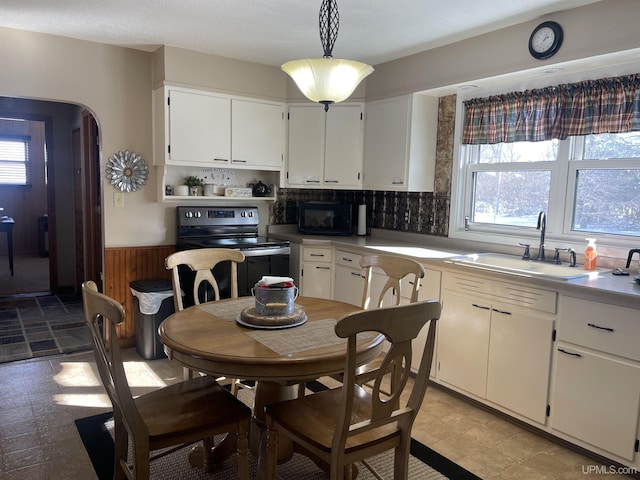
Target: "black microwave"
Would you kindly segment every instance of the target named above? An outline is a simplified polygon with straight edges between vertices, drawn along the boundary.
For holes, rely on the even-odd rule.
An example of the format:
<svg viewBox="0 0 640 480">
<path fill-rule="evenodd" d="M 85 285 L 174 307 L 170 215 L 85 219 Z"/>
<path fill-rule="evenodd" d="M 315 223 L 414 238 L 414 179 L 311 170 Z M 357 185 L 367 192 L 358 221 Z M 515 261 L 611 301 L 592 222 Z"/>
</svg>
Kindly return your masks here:
<svg viewBox="0 0 640 480">
<path fill-rule="evenodd" d="M 339 203 L 317 202 L 303 202 L 299 204 L 299 213 L 298 232 L 306 234 L 329 235 L 351 235 L 354 233 L 352 217 L 352 205 Z"/>
</svg>

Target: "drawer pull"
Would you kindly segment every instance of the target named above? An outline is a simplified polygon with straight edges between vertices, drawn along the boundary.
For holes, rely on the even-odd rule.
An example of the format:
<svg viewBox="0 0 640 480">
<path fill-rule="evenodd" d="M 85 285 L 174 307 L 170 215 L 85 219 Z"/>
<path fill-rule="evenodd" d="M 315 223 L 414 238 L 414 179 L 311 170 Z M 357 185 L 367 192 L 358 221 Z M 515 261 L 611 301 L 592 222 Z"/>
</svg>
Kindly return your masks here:
<svg viewBox="0 0 640 480">
<path fill-rule="evenodd" d="M 472 304 L 473 307 L 485 310 L 490 310 L 491 308 L 486 306 L 482 306 L 477 304 Z"/>
<path fill-rule="evenodd" d="M 349 258 L 343 257 L 342 256 L 342 260 L 346 262 L 352 262 L 353 260 Z"/>
<path fill-rule="evenodd" d="M 512 313 L 507 311 L 503 311 L 498 309 L 492 308 L 492 311 L 502 314 L 507 315 L 511 315 Z"/>
<path fill-rule="evenodd" d="M 331 267 L 327 266 L 317 266 L 314 268 L 319 269 L 325 269 L 330 270 Z"/>
<path fill-rule="evenodd" d="M 597 330 L 602 330 L 610 332 L 614 332 L 614 329 L 609 327 L 604 327 L 600 326 L 590 323 L 587 324 L 587 325 L 592 328 L 599 329 Z"/>
<path fill-rule="evenodd" d="M 325 255 L 326 254 L 314 253 L 310 253 L 310 256 L 313 257 L 324 257 Z"/>
<path fill-rule="evenodd" d="M 363 278 L 365 277 L 360 274 L 361 273 L 354 272 L 350 272 L 350 274 L 361 278 Z"/>
<path fill-rule="evenodd" d="M 576 357 L 581 358 L 582 356 L 581 354 L 567 351 L 561 348 L 558 348 L 558 351 L 565 354 Z"/>
</svg>

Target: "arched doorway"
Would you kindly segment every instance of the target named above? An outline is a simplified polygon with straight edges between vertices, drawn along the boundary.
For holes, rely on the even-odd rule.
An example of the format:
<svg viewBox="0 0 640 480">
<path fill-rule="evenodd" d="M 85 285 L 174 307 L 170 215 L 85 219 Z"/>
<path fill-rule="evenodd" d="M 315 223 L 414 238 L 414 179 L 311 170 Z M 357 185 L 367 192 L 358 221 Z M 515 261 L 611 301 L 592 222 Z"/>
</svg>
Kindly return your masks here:
<svg viewBox="0 0 640 480">
<path fill-rule="evenodd" d="M 79 105 L 58 102 L 0 97 L 0 119 L 11 119 L 13 123 L 32 124 L 36 130 L 43 129 L 43 139 L 33 143 L 31 150 L 42 156 L 43 160 L 32 163 L 37 173 L 32 184 L 19 187 L 0 184 L 0 208 L 4 202 L 8 206 L 3 213 L 16 219 L 14 239 L 15 261 L 14 276 L 3 278 L 3 270 L 0 262 L 0 296 L 46 292 L 59 293 L 77 293 L 82 280 L 91 279 L 101 283 L 103 241 L 102 228 L 98 125 L 92 114 Z M 0 255 L 5 251 L 0 237 Z"/>
</svg>

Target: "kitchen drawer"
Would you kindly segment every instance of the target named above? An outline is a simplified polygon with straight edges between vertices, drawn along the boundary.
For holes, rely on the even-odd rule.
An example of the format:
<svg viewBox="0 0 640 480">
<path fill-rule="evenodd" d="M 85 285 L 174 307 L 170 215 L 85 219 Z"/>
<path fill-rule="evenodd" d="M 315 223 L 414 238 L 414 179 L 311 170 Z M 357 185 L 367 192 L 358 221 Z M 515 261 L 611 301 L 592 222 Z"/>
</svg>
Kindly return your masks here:
<svg viewBox="0 0 640 480">
<path fill-rule="evenodd" d="M 524 285 L 495 281 L 456 272 L 444 272 L 443 277 L 443 289 L 448 289 L 466 295 L 470 295 L 476 298 L 484 298 L 493 302 L 497 301 L 501 304 L 515 305 L 552 314 L 556 314 L 557 292 L 529 287 Z"/>
<path fill-rule="evenodd" d="M 603 352 L 640 361 L 640 311 L 628 308 L 565 296 L 561 296 L 557 329 L 557 339 Z"/>
<path fill-rule="evenodd" d="M 338 250 L 336 252 L 336 265 L 340 265 L 360 270 L 360 262 L 363 255 L 344 251 Z"/>
<path fill-rule="evenodd" d="M 322 247 L 303 247 L 303 262 L 325 262 L 330 263 L 332 260 L 332 248 Z"/>
</svg>

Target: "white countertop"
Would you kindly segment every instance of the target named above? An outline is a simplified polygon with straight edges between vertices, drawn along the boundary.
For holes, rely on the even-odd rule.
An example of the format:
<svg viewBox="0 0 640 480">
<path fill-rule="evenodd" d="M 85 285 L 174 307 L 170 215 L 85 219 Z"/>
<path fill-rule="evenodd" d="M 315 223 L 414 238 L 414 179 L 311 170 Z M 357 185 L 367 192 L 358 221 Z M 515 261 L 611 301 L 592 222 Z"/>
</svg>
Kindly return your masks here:
<svg viewBox="0 0 640 480">
<path fill-rule="evenodd" d="M 563 294 L 582 297 L 606 303 L 640 309 L 640 285 L 635 284 L 633 272 L 630 276 L 617 276 L 608 271 L 594 275 L 568 280 L 560 280 L 535 277 L 530 275 L 490 270 L 480 270 L 467 266 L 453 263 L 450 258 L 460 255 L 474 253 L 484 253 L 485 251 L 471 251 L 458 245 L 454 248 L 450 247 L 457 243 L 447 238 L 387 231 L 369 236 L 325 236 L 301 235 L 292 225 L 270 226 L 269 236 L 286 240 L 304 245 L 328 245 L 338 248 L 356 249 L 372 253 L 381 251 L 409 257 L 436 268 L 466 272 L 472 275 L 489 275 L 498 280 L 523 282 L 543 288 L 548 288 Z M 420 244 L 415 240 L 420 239 Z"/>
</svg>

